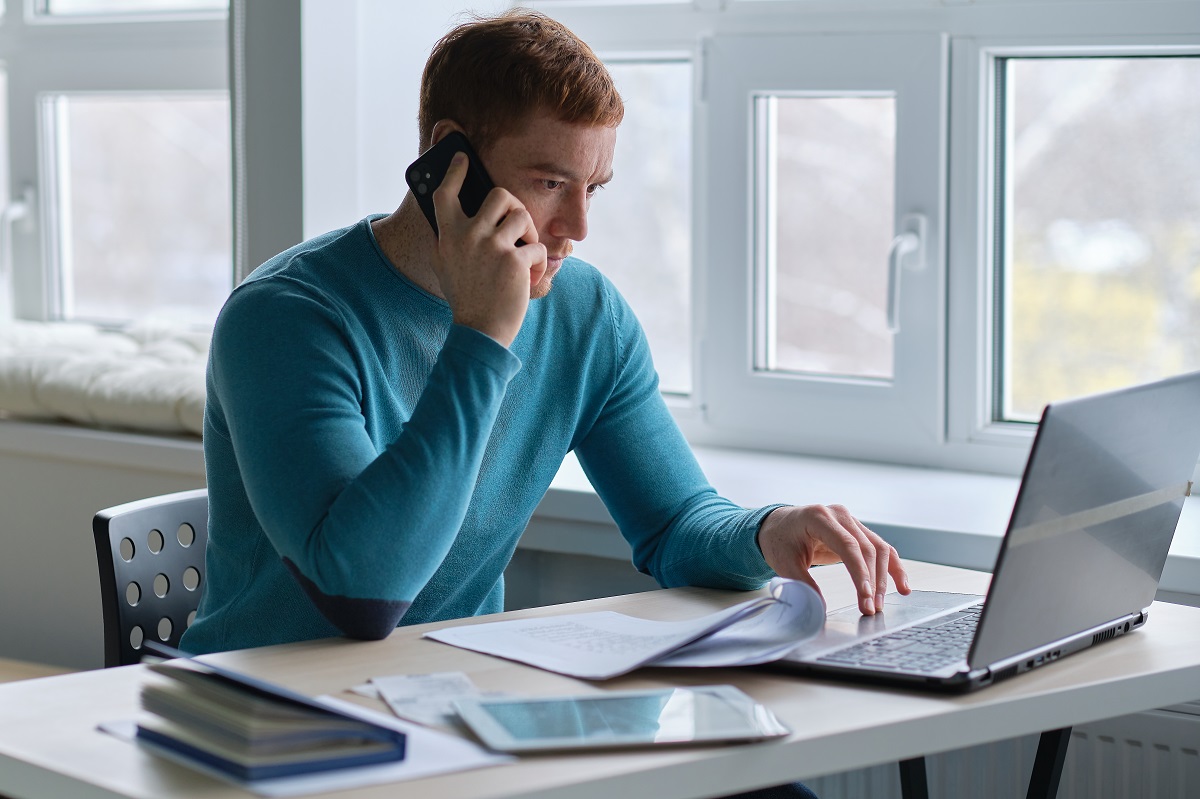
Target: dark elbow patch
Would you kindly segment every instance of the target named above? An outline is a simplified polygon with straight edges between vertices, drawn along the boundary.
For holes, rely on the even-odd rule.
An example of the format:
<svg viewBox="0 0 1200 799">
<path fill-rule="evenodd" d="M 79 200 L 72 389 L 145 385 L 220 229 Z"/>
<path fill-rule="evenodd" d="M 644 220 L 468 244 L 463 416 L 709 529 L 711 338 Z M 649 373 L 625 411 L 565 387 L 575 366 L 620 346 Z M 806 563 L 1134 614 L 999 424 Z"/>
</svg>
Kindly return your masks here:
<svg viewBox="0 0 1200 799">
<path fill-rule="evenodd" d="M 395 628 L 410 606 L 412 602 L 399 600 L 365 599 L 325 594 L 288 559 L 284 557 L 283 562 L 317 609 L 347 637 L 369 640 L 378 640 L 387 637 Z"/>
</svg>

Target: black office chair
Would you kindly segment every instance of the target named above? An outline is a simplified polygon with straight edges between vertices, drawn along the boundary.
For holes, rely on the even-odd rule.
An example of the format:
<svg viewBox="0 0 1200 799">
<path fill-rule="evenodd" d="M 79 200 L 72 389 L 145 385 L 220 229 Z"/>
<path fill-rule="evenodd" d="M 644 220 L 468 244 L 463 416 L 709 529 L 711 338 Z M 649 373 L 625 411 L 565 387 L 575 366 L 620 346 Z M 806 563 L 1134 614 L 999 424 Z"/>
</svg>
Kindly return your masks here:
<svg viewBox="0 0 1200 799">
<path fill-rule="evenodd" d="M 180 637 L 194 617 L 203 588 L 208 512 L 207 489 L 199 489 L 141 500 L 102 510 L 92 520 L 99 569 L 103 615 L 105 668 L 139 663 L 143 644 L 148 638 L 177 648 Z"/>
</svg>

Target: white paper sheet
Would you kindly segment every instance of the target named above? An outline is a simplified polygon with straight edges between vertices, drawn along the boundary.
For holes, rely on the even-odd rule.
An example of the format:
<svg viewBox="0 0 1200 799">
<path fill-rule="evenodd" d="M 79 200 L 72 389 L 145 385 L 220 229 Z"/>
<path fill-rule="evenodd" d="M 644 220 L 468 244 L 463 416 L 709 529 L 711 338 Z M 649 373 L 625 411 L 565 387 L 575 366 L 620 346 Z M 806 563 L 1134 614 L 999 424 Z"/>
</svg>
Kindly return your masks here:
<svg viewBox="0 0 1200 799">
<path fill-rule="evenodd" d="M 772 593 L 779 600 L 760 613 L 709 635 L 655 661 L 649 665 L 665 667 L 714 667 L 761 664 L 779 659 L 803 642 L 816 636 L 822 629 L 826 616 L 825 606 L 819 595 L 804 583 L 777 578 L 771 585 Z"/>
<path fill-rule="evenodd" d="M 824 623 L 824 604 L 808 585 L 791 580 L 773 583 L 773 596 L 757 598 L 701 618 L 669 622 L 646 620 L 612 612 L 600 612 L 469 625 L 428 632 L 424 636 L 445 643 L 580 678 L 598 680 L 611 678 L 645 665 L 698 666 L 733 666 L 765 662 L 782 656 L 793 647 L 816 634 Z"/>
<path fill-rule="evenodd" d="M 458 722 L 458 716 L 452 704 L 455 699 L 470 697 L 495 697 L 504 696 L 504 692 L 481 692 L 468 675 L 462 672 L 439 672 L 437 673 L 392 675 L 372 678 L 369 686 L 388 706 L 396 716 L 424 725 L 454 727 Z"/>
</svg>

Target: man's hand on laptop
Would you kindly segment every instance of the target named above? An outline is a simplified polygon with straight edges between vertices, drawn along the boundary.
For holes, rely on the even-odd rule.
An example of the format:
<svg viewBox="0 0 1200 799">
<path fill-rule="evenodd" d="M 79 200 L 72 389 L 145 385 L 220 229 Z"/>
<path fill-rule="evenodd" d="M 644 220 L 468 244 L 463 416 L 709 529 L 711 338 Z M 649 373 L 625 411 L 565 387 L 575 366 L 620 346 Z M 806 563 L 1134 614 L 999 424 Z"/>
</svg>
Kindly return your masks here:
<svg viewBox="0 0 1200 799">
<path fill-rule="evenodd" d="M 819 588 L 809 572 L 811 566 L 843 562 L 857 588 L 858 606 L 865 616 L 882 609 L 889 574 L 901 595 L 910 593 L 907 575 L 895 549 L 838 504 L 778 507 L 763 520 L 758 533 L 758 544 L 768 565 L 780 576 L 804 581 L 820 593 Z"/>
</svg>

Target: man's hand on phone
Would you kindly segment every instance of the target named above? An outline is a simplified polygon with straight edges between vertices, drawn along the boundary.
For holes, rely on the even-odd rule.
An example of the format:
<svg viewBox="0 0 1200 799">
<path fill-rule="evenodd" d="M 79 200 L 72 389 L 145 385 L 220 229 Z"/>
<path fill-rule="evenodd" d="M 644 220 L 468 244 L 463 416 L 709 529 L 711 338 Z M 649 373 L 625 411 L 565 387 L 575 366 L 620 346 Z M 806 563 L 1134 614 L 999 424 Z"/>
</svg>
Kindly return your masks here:
<svg viewBox="0 0 1200 799">
<path fill-rule="evenodd" d="M 547 250 L 540 242 L 532 218 L 520 201 L 508 191 L 498 187 L 491 190 L 475 217 L 466 217 L 458 198 L 467 169 L 467 158 L 463 152 L 455 154 L 440 186 L 433 192 L 439 235 L 432 265 L 444 295 L 450 305 L 455 322 L 478 330 L 509 347 L 519 331 L 529 303 L 531 287 L 541 280 L 547 266 Z"/>
</svg>

